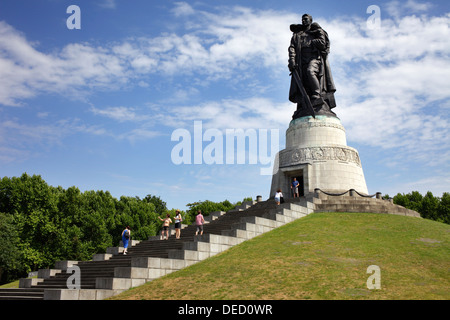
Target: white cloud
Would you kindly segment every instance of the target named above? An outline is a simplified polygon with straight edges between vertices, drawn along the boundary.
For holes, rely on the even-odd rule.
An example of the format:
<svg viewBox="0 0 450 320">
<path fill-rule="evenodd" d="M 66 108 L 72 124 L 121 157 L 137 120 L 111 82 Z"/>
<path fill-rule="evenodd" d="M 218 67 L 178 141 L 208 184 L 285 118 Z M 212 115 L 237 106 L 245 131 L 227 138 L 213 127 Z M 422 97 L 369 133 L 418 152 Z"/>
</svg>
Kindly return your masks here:
<svg viewBox="0 0 450 320">
<path fill-rule="evenodd" d="M 202 24 L 181 34 L 166 34 L 153 38 L 126 39 L 118 43 L 95 46 L 85 43 L 69 44 L 60 50 L 47 54 L 40 52 L 19 32 L 4 22 L 0 23 L 0 67 L 0 78 L 5 79 L 0 91 L 0 103 L 7 105 L 19 105 L 25 100 L 45 92 L 58 92 L 73 93 L 72 96 L 81 91 L 88 93 L 93 90 L 116 90 L 128 85 L 135 79 L 137 84 L 142 84 L 142 76 L 153 74 L 160 76 L 192 76 L 207 77 L 197 81 L 202 84 L 220 79 L 227 79 L 231 82 L 254 78 L 254 71 L 266 68 L 277 71 L 280 64 L 285 65 L 285 54 L 289 36 L 285 21 L 295 20 L 293 15 L 268 11 L 251 10 L 238 7 L 219 15 L 196 10 L 195 18 Z M 261 36 L 261 25 L 264 25 L 265 31 Z"/>
<path fill-rule="evenodd" d="M 28 99 L 44 92 L 52 92 L 68 94 L 72 92 L 87 88 L 108 89 L 114 89 L 127 82 L 127 70 L 122 66 L 119 58 L 110 54 L 107 49 L 99 47 L 93 47 L 86 44 L 69 44 L 58 53 L 46 54 L 39 51 L 19 32 L 5 22 L 0 21 L 0 104 L 9 105 L 20 105 L 24 99 Z"/>
<path fill-rule="evenodd" d="M 176 17 L 193 15 L 195 12 L 195 11 L 192 7 L 192 6 L 185 2 L 174 2 L 175 6 L 172 10 L 172 12 Z"/>
</svg>

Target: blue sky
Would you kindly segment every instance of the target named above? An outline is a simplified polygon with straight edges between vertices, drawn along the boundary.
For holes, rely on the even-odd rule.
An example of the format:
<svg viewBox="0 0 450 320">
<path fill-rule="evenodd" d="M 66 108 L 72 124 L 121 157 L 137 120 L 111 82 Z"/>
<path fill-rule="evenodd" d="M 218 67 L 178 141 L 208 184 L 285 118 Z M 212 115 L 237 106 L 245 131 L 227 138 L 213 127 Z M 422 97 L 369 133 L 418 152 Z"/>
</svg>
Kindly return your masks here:
<svg viewBox="0 0 450 320">
<path fill-rule="evenodd" d="M 288 25 L 300 22 L 302 14 L 308 12 L 328 32 L 331 40 L 330 62 L 337 89 L 337 114 L 346 129 L 348 145 L 359 151 L 369 192 L 389 194 L 432 191 L 437 197 L 450 190 L 450 136 L 449 132 L 450 88 L 448 82 L 450 75 L 450 4 L 446 1 L 295 1 L 272 0 L 244 1 L 164 1 L 130 0 L 69 1 L 55 0 L 1 0 L 0 5 L 0 176 L 19 176 L 24 172 L 41 175 L 50 185 L 67 188 L 74 185 L 81 189 L 110 191 L 115 197 L 157 195 L 167 202 L 169 208 L 185 209 L 185 204 L 199 200 L 238 201 L 245 197 L 269 196 L 271 176 L 261 174 L 261 168 L 267 167 L 258 156 L 257 163 L 209 164 L 194 164 L 194 123 L 202 123 L 202 132 L 209 130 L 226 141 L 226 130 L 249 130 L 261 134 L 279 131 L 279 149 L 284 149 L 286 130 L 296 107 L 287 100 L 290 80 L 287 65 L 287 50 L 291 35 Z M 192 134 L 192 164 L 175 164 L 171 152 L 178 143 L 171 138 L 178 129 Z M 81 29 L 67 29 L 66 21 L 72 15 L 65 12 L 70 5 L 78 5 L 81 11 Z M 367 22 L 372 16 L 366 9 L 371 5 L 379 6 L 381 20 L 378 28 L 368 28 Z M 199 151 L 203 151 L 211 143 L 205 140 Z"/>
</svg>

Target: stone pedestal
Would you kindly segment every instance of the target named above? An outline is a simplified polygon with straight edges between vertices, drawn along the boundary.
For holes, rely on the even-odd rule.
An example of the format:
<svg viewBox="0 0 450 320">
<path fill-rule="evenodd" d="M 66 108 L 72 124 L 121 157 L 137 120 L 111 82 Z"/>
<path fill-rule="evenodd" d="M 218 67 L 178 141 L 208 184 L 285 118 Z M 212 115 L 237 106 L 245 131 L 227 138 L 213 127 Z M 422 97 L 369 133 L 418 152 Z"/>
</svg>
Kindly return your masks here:
<svg viewBox="0 0 450 320">
<path fill-rule="evenodd" d="M 281 189 L 285 198 L 293 197 L 290 186 L 295 176 L 300 183 L 300 196 L 306 196 L 314 193 L 314 188 L 319 188 L 323 191 L 333 193 L 341 193 L 353 189 L 362 194 L 368 194 L 367 188 L 359 156 L 357 150 L 347 146 L 345 129 L 337 117 L 327 116 L 318 116 L 314 117 L 308 116 L 292 120 L 286 133 L 286 149 L 279 152 L 274 168 L 270 196 L 273 197 L 277 189 Z"/>
</svg>

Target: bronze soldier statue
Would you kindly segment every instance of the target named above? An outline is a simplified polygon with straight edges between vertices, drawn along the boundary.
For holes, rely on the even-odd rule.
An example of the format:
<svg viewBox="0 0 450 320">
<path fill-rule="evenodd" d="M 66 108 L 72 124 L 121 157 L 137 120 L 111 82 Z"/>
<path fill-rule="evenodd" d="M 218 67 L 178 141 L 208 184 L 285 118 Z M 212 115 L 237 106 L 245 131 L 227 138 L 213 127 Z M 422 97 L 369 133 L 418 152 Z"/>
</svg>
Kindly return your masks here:
<svg viewBox="0 0 450 320">
<path fill-rule="evenodd" d="M 330 49 L 330 43 L 327 32 L 321 28 L 319 24 L 313 21 L 312 17 L 305 13 L 302 17 L 302 24 L 292 24 L 290 28 L 293 34 L 289 48 L 289 69 L 292 73 L 291 85 L 289 95 L 289 100 L 297 105 L 297 109 L 293 115 L 293 119 L 310 115 L 314 117 L 318 115 L 337 116 L 331 109 L 337 106 L 334 97 L 335 87 L 328 61 L 328 56 Z"/>
</svg>

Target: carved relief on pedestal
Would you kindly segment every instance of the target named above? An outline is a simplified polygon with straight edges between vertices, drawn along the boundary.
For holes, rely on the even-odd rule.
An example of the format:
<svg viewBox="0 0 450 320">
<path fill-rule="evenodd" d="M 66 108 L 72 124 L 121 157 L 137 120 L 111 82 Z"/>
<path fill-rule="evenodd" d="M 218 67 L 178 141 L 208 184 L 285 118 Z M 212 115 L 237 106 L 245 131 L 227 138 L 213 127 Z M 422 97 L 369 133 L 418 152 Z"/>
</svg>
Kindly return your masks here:
<svg viewBox="0 0 450 320">
<path fill-rule="evenodd" d="M 341 130 L 345 132 L 346 131 L 343 125 L 339 123 L 321 121 L 311 122 L 300 122 L 298 123 L 293 120 L 293 124 L 291 124 L 289 129 L 287 130 L 299 130 L 303 129 L 320 128 L 327 128 L 325 127 L 333 128 Z"/>
<path fill-rule="evenodd" d="M 308 162 L 326 160 L 334 160 L 354 163 L 355 164 L 361 167 L 360 159 L 357 151 L 353 149 L 346 147 L 309 147 L 307 148 L 297 148 L 289 149 L 281 151 L 279 156 L 280 160 L 280 166 L 283 167 L 295 165 Z"/>
</svg>

